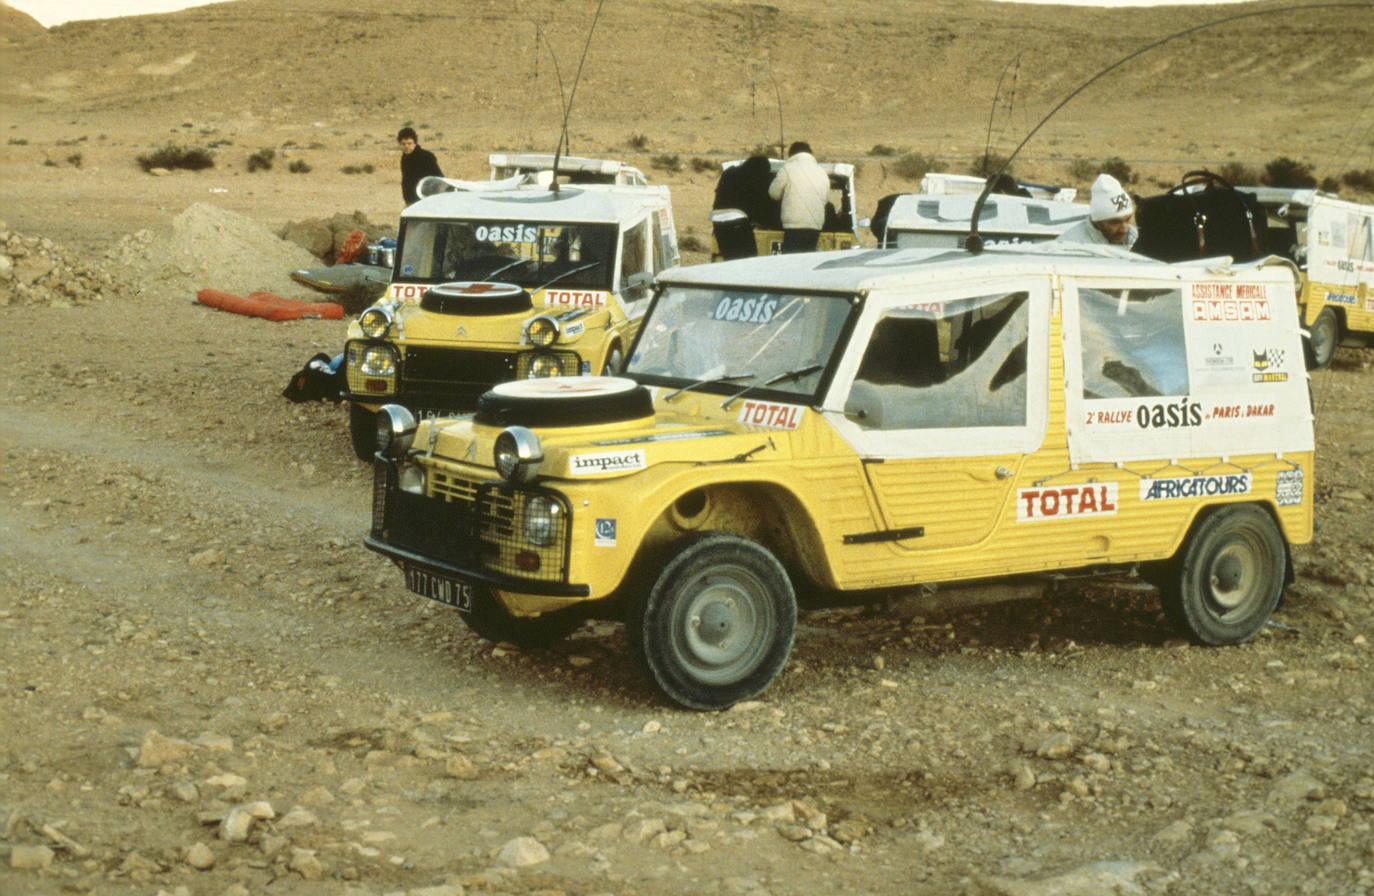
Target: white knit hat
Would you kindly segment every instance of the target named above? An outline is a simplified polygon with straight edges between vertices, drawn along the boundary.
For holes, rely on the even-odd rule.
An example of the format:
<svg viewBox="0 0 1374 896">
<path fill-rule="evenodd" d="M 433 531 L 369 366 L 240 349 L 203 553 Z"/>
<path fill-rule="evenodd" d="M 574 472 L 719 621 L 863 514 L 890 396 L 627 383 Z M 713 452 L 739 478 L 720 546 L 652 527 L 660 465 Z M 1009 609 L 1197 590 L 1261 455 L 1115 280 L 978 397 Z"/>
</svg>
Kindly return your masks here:
<svg viewBox="0 0 1374 896">
<path fill-rule="evenodd" d="M 1134 204 L 1130 196 L 1116 179 L 1110 175 L 1104 173 L 1099 175 L 1091 187 L 1089 219 L 1096 222 L 1128 216 L 1134 212 Z"/>
</svg>

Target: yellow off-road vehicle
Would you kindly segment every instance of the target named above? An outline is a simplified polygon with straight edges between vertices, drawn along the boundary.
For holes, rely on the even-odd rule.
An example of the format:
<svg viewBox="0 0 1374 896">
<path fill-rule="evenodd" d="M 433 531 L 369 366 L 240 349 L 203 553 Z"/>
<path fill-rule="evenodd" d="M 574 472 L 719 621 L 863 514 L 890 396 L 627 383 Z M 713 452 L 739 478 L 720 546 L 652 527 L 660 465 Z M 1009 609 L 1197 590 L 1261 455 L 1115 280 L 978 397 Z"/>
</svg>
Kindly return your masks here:
<svg viewBox="0 0 1374 896">
<path fill-rule="evenodd" d="M 1260 187 L 1237 187 L 1255 195 L 1268 216 L 1267 250 L 1296 260 L 1305 277 L 1299 298 L 1302 320 L 1309 332 L 1308 359 L 1313 368 L 1326 368 L 1340 343 L 1363 344 L 1374 338 L 1374 206 L 1347 201 L 1316 190 Z"/>
<path fill-rule="evenodd" d="M 429 177 L 420 183 L 421 199 L 403 211 L 392 277 L 385 296 L 350 324 L 344 355 L 344 399 L 349 402 L 352 444 L 360 459 L 371 460 L 374 451 L 375 413 L 383 403 L 399 403 L 421 418 L 470 411 L 481 393 L 503 380 L 618 372 L 649 300 L 655 274 L 678 263 L 679 256 L 668 188 L 646 185 L 601 161 L 572 159 L 559 163 L 560 178 L 536 170 L 497 181 L 461 181 Z M 588 181 L 573 185 L 556 183 L 569 178 Z"/>
<path fill-rule="evenodd" d="M 1313 524 L 1313 429 L 1291 263 L 1275 259 L 1233 267 L 1226 258 L 1167 265 L 1107 247 L 1046 244 L 992 247 L 978 256 L 955 250 L 856 250 L 758 258 L 681 268 L 663 274 L 623 375 L 503 383 L 482 396 L 474 416 L 424 421 L 392 404 L 380 411 L 370 548 L 396 561 L 410 590 L 455 607 L 477 634 L 531 646 L 565 635 L 588 615 L 624 619 L 634 656 L 665 696 L 686 707 L 716 710 L 761 693 L 785 666 L 794 639 L 798 592 L 853 601 L 923 584 L 950 586 L 1090 571 L 1137 572 L 1158 585 L 1164 611 L 1180 630 L 1209 645 L 1242 643 L 1264 626 L 1292 575 L 1288 545 L 1310 541 Z"/>
</svg>

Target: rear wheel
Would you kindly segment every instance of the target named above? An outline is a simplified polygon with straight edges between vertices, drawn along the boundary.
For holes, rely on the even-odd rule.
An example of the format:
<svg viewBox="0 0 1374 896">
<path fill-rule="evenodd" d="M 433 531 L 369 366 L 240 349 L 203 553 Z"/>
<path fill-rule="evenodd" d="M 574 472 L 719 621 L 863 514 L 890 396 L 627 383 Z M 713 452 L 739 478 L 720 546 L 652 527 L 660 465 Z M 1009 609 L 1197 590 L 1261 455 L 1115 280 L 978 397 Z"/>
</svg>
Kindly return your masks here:
<svg viewBox="0 0 1374 896">
<path fill-rule="evenodd" d="M 535 617 L 516 617 L 499 602 L 488 588 L 475 586 L 470 609 L 458 611 L 464 622 L 476 635 L 495 643 L 508 643 L 522 649 L 535 649 L 548 647 L 564 639 L 581 624 L 583 618 L 564 612 L 545 614 Z"/>
<path fill-rule="evenodd" d="M 1340 322 L 1336 314 L 1329 306 L 1321 310 L 1309 329 L 1308 349 L 1309 353 L 1309 368 L 1314 369 L 1324 369 L 1330 365 L 1340 338 Z"/>
<path fill-rule="evenodd" d="M 772 554 L 753 541 L 729 534 L 711 533 L 689 542 L 664 568 L 630 617 L 630 638 L 637 660 L 664 695 L 686 708 L 717 711 L 758 695 L 776 678 L 789 657 L 794 638 L 797 614 L 795 594 L 784 569 Z"/>
<path fill-rule="evenodd" d="M 349 403 L 350 415 L 349 426 L 351 443 L 356 456 L 365 463 L 373 461 L 376 449 L 376 413 L 354 403 Z"/>
<path fill-rule="evenodd" d="M 1283 538 L 1273 518 L 1259 506 L 1245 504 L 1219 508 L 1199 524 L 1187 543 L 1173 577 L 1160 585 L 1161 601 L 1166 617 L 1198 641 L 1212 646 L 1240 644 L 1257 634 L 1278 604 L 1284 585 L 1287 560 Z"/>
</svg>

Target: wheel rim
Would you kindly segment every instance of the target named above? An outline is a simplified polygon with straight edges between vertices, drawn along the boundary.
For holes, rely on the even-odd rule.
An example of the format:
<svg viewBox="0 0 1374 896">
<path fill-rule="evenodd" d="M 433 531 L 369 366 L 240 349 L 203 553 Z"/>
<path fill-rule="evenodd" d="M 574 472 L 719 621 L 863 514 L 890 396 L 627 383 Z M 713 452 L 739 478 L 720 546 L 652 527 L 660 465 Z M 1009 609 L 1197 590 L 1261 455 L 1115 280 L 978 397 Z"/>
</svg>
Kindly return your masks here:
<svg viewBox="0 0 1374 896">
<path fill-rule="evenodd" d="M 670 645 L 673 657 L 694 679 L 710 684 L 723 684 L 738 681 L 758 667 L 769 647 L 768 633 L 773 623 L 773 611 L 762 583 L 745 568 L 728 566 L 714 568 L 695 577 L 682 588 L 686 597 L 671 620 Z"/>
<path fill-rule="evenodd" d="M 1264 547 L 1257 541 L 1248 537 L 1236 537 L 1221 547 L 1213 556 L 1208 566 L 1204 597 L 1207 611 L 1222 621 L 1248 614 L 1255 603 L 1262 598 Z"/>
</svg>

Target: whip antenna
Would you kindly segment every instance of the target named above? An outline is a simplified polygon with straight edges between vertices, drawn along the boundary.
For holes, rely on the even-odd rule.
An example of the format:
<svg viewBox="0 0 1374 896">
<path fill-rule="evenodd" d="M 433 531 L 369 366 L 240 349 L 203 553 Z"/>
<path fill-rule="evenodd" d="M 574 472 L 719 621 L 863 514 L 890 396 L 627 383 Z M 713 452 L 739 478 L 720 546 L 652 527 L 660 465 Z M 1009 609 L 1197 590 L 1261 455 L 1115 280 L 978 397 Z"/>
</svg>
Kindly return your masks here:
<svg viewBox="0 0 1374 896">
<path fill-rule="evenodd" d="M 559 141 L 555 152 L 550 190 L 558 193 L 558 164 L 563 148 L 568 142 L 568 124 L 573 102 L 582 71 L 586 56 L 589 50 L 593 34 L 605 0 L 598 0 L 598 2 L 574 79 L 573 84 L 564 109 L 564 114 Z"/>
</svg>

